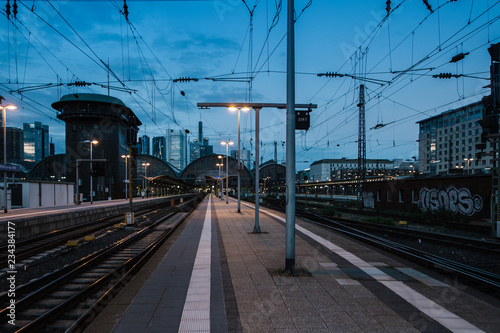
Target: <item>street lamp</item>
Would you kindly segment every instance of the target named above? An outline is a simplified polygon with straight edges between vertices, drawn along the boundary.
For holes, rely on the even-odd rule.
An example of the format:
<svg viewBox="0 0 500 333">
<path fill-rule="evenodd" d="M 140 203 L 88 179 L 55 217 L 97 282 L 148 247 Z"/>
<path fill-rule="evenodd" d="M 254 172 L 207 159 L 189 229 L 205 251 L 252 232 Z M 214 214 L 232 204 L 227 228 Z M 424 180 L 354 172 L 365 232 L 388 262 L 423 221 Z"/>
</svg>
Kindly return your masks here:
<svg viewBox="0 0 500 333">
<path fill-rule="evenodd" d="M 145 168 L 145 173 L 144 186 L 143 185 L 145 192 L 147 198 L 147 190 L 146 186 L 147 176 L 147 167 L 151 165 L 150 164 L 149 162 L 145 163 L 142 163 L 142 164 Z"/>
<path fill-rule="evenodd" d="M 230 111 L 238 111 L 238 146 L 237 150 L 238 158 L 237 181 L 238 195 L 238 199 L 237 212 L 240 213 L 240 197 L 241 199 L 240 190 L 241 185 L 240 176 L 241 167 L 240 150 L 240 111 L 248 111 L 252 110 L 250 108 L 246 106 L 240 107 L 233 106 L 229 106 L 228 109 Z"/>
<path fill-rule="evenodd" d="M 8 109 L 12 110 L 17 109 L 17 107 L 13 105 L 8 105 L 4 107 L 1 101 L 5 99 L 1 96 L 0 97 L 0 110 L 2 110 L 3 120 L 3 136 L 4 140 L 3 145 L 4 153 L 3 160 L 4 164 L 7 164 L 7 148 L 6 143 L 7 139 L 6 134 L 6 109 Z M 3 173 L 4 181 L 4 213 L 8 213 L 7 202 L 7 180 L 6 173 L 5 169 Z"/>
<path fill-rule="evenodd" d="M 130 155 L 122 155 L 121 158 L 125 159 L 125 179 L 124 184 L 125 182 L 125 188 L 126 200 L 128 200 L 128 193 L 127 189 L 128 177 L 128 170 L 127 172 L 128 166 L 128 157 L 129 159 Z"/>
<path fill-rule="evenodd" d="M 470 173 L 470 168 L 469 170 L 470 163 L 473 159 L 474 161 L 474 158 L 464 158 L 465 161 L 467 161 L 467 172 L 468 176 Z"/>
<path fill-rule="evenodd" d="M 221 174 L 221 167 L 224 165 L 220 163 L 217 163 L 216 166 L 217 166 L 219 170 L 219 174 L 217 189 L 217 196 L 219 196 L 219 192 L 221 192 L 221 186 L 220 181 L 221 177 L 220 172 Z M 220 156 L 219 156 L 219 157 L 223 158 Z"/>
<path fill-rule="evenodd" d="M 96 144 L 94 145 L 98 144 L 98 141 L 96 140 L 91 140 L 93 141 L 87 140 L 86 140 L 82 142 L 85 143 L 89 143 L 90 145 L 90 201 L 92 205 L 93 203 L 93 176 L 92 172 L 93 168 L 92 162 L 93 156 L 93 145 Z"/>
<path fill-rule="evenodd" d="M 228 204 L 228 194 L 229 194 L 228 190 L 229 174 L 229 170 L 228 166 L 229 162 L 228 161 L 228 149 L 229 145 L 233 145 L 234 143 L 231 141 L 227 141 L 229 142 L 222 141 L 221 144 L 226 146 L 226 204 Z"/>
<path fill-rule="evenodd" d="M 219 167 L 219 177 L 220 187 L 220 191 L 221 195 L 220 196 L 220 200 L 222 200 L 223 183 L 220 173 L 221 171 Z M 219 155 L 218 158 L 219 160 L 220 158 L 222 163 L 223 161 L 223 156 Z M 223 164 L 221 163 L 219 163 L 221 168 L 222 166 L 223 168 Z"/>
</svg>

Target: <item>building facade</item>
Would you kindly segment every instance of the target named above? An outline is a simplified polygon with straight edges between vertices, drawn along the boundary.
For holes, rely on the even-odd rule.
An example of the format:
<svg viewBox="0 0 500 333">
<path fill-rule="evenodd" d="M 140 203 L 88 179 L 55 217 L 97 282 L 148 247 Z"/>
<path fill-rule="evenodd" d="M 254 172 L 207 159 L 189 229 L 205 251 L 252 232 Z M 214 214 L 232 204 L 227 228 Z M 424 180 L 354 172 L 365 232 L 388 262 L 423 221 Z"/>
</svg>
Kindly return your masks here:
<svg viewBox="0 0 500 333">
<path fill-rule="evenodd" d="M 190 163 L 194 161 L 199 158 L 214 154 L 213 153 L 213 146 L 209 145 L 209 139 L 203 136 L 203 123 L 199 120 L 199 127 L 198 138 L 189 143 L 189 159 Z"/>
<path fill-rule="evenodd" d="M 366 182 L 363 186 L 363 206 L 370 209 L 385 210 L 415 213 L 419 211 L 424 212 L 445 212 L 469 220 L 490 219 L 491 203 L 491 185 L 492 179 L 491 175 L 453 175 L 433 178 L 422 177 L 386 180 L 382 181 Z"/>
<path fill-rule="evenodd" d="M 482 128 L 479 122 L 483 117 L 485 104 L 481 101 L 466 106 L 445 112 L 441 114 L 418 122 L 419 126 L 419 172 L 429 176 L 459 173 L 472 174 L 489 172 L 493 164 L 493 150 L 490 142 L 481 143 Z"/>
<path fill-rule="evenodd" d="M 144 135 L 138 138 L 138 152 L 139 154 L 150 155 L 150 140 L 149 136 L 145 135 Z"/>
<path fill-rule="evenodd" d="M 132 111 L 120 100 L 111 96 L 96 94 L 80 93 L 65 95 L 51 106 L 59 112 L 57 117 L 66 123 L 66 152 L 63 165 L 59 163 L 53 163 L 48 170 L 55 173 L 57 168 L 64 169 L 66 181 L 75 182 L 78 187 L 77 193 L 83 194 L 83 200 L 90 201 L 90 182 L 92 178 L 93 200 L 105 200 L 109 198 L 125 198 L 124 184 L 126 167 L 122 155 L 129 155 L 129 145 L 135 146 L 138 128 L 142 124 Z M 93 166 L 94 176 L 90 178 L 90 158 L 94 159 L 106 159 L 106 167 Z M 41 172 L 40 178 L 46 177 L 47 172 Z M 77 164 L 77 159 L 83 160 Z M 91 142 L 95 140 L 95 145 Z"/>
<path fill-rule="evenodd" d="M 343 158 L 341 159 L 326 159 L 317 161 L 311 164 L 310 168 L 309 181 L 312 182 L 316 182 L 337 180 L 348 179 L 352 179 L 356 178 L 358 165 L 358 159 L 349 159 Z M 385 159 L 367 159 L 366 162 L 367 176 L 373 176 L 382 175 L 394 170 L 394 164 L 392 161 Z"/>
<path fill-rule="evenodd" d="M 166 138 L 164 136 L 160 136 L 158 137 L 154 137 L 152 141 L 152 147 L 153 145 L 152 154 L 153 156 L 158 158 L 161 160 L 166 162 L 167 160 L 166 142 Z"/>
<path fill-rule="evenodd" d="M 180 130 L 167 129 L 167 161 L 172 165 L 179 170 L 183 170 L 187 164 L 187 141 L 185 133 Z"/>
<path fill-rule="evenodd" d="M 40 122 L 34 122 L 33 124 L 23 123 L 24 151 L 24 160 L 37 163 L 46 157 L 50 156 L 49 133 L 49 129 L 48 125 L 44 125 Z"/>
<path fill-rule="evenodd" d="M 7 142 L 6 140 L 7 156 L 7 162 L 18 162 L 24 160 L 24 147 L 23 130 L 19 128 L 11 127 L 7 127 L 6 130 Z M 0 155 L 3 161 L 3 142 L 4 138 L 2 134 L 0 137 Z"/>
</svg>

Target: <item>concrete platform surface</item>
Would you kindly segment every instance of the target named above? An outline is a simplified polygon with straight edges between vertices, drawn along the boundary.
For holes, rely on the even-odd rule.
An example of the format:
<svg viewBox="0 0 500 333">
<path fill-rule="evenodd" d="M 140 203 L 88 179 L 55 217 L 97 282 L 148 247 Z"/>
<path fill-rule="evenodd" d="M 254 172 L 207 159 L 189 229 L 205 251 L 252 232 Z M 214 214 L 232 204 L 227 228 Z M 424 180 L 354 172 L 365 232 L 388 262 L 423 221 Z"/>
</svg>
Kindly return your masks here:
<svg viewBox="0 0 500 333">
<path fill-rule="evenodd" d="M 252 233 L 254 222 L 254 207 L 242 202 L 241 213 L 236 212 L 236 202 L 231 199 L 228 203 L 210 195 L 175 234 L 96 318 L 85 332 L 351 332 L 498 332 L 500 325 L 500 302 L 450 279 L 361 243 L 297 219 L 295 240 L 296 270 L 293 275 L 283 274 L 285 259 L 285 220 L 283 214 L 261 208 L 260 218 L 261 234 Z"/>
</svg>

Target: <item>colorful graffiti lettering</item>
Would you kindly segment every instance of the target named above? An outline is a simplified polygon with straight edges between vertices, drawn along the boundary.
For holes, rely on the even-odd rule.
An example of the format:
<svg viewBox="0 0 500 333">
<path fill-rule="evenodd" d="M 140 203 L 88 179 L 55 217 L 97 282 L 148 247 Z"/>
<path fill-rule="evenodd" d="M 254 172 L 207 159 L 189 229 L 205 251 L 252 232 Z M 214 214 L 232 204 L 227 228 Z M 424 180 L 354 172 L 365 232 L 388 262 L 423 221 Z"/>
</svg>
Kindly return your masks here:
<svg viewBox="0 0 500 333">
<path fill-rule="evenodd" d="M 445 190 L 441 189 L 442 190 L 423 188 L 421 189 L 419 197 L 418 206 L 421 210 L 431 210 L 433 211 L 442 208 L 457 213 L 468 216 L 472 216 L 473 214 L 482 210 L 483 206 L 483 201 L 480 195 L 476 195 L 472 196 L 468 188 L 455 189 L 455 187 L 451 187 Z"/>
</svg>

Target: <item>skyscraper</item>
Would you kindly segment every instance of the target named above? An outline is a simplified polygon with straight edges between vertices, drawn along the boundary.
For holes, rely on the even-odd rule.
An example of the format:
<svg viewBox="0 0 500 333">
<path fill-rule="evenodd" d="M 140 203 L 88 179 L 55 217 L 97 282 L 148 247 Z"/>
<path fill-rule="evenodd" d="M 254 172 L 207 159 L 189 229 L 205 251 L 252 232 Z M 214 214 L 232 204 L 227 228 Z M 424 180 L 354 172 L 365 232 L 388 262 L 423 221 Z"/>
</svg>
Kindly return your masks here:
<svg viewBox="0 0 500 333">
<path fill-rule="evenodd" d="M 185 133 L 180 130 L 177 131 L 172 129 L 167 129 L 167 161 L 175 167 L 182 171 L 186 167 L 187 163 L 187 141 Z"/>
<path fill-rule="evenodd" d="M 138 142 L 139 147 L 138 152 L 139 154 L 150 155 L 150 140 L 149 136 L 145 135 L 139 137 Z"/>
<path fill-rule="evenodd" d="M 50 152 L 49 147 L 49 129 L 48 125 L 44 125 L 40 122 L 36 122 L 32 124 L 25 123 L 23 124 L 24 140 L 24 160 L 38 163 L 39 162 L 46 157 L 48 157 Z"/>
<path fill-rule="evenodd" d="M 193 140 L 195 141 L 189 143 L 190 155 L 190 163 L 194 161 L 199 158 L 200 158 L 200 145 L 198 139 Z"/>
<path fill-rule="evenodd" d="M 158 137 L 154 137 L 152 141 L 153 148 L 152 150 L 153 156 L 154 156 L 164 161 L 167 161 L 166 148 L 166 139 L 163 135 Z"/>
<path fill-rule="evenodd" d="M 15 162 L 23 160 L 24 141 L 23 140 L 23 130 L 19 128 L 11 127 L 7 127 L 6 130 L 7 139 L 6 143 L 7 149 L 7 162 Z M 3 139 L 4 141 L 3 134 L 0 138 L 0 155 L 3 160 Z"/>
</svg>

